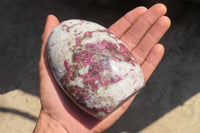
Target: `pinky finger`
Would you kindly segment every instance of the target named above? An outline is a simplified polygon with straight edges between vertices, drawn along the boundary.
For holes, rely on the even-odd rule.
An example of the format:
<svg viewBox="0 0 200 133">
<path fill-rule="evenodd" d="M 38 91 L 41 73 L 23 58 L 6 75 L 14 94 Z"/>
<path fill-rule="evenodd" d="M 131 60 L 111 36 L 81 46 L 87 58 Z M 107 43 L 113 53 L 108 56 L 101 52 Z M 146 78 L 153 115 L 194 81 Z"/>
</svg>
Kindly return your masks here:
<svg viewBox="0 0 200 133">
<path fill-rule="evenodd" d="M 159 44 L 158 44 L 154 46 L 149 54 L 146 58 L 144 62 L 141 65 L 142 70 L 144 74 L 145 83 L 147 81 L 157 66 L 161 60 L 163 56 L 164 52 L 164 48 L 163 45 Z"/>
</svg>

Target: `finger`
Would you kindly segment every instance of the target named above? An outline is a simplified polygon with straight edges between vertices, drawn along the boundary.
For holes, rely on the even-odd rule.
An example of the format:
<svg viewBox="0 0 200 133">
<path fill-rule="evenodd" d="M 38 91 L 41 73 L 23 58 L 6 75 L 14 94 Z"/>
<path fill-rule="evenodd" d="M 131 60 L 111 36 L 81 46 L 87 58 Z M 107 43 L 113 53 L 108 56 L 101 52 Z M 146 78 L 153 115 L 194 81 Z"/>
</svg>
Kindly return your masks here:
<svg viewBox="0 0 200 133">
<path fill-rule="evenodd" d="M 152 73 L 155 69 L 159 63 L 164 53 L 164 47 L 160 44 L 158 44 L 154 46 L 149 54 L 143 63 L 142 62 L 141 68 L 144 74 L 144 78 L 146 82 L 147 81 L 151 75 Z"/>
<path fill-rule="evenodd" d="M 48 15 L 45 26 L 43 35 L 42 36 L 42 42 L 41 51 L 41 55 L 43 55 L 44 51 L 48 38 L 54 27 L 58 25 L 59 24 L 59 20 L 53 15 Z"/>
<path fill-rule="evenodd" d="M 162 16 L 153 26 L 146 34 L 139 44 L 132 50 L 132 52 L 134 56 L 137 60 L 139 64 L 143 64 L 142 63 L 145 59 L 146 57 L 154 46 L 155 46 L 164 34 L 168 29 L 170 27 L 170 23 L 171 23 L 169 18 L 165 16 Z"/>
<path fill-rule="evenodd" d="M 165 14 L 167 9 L 166 8 L 163 4 L 157 4 L 153 6 L 141 16 L 138 19 L 130 28 L 120 39 L 132 50 L 138 43 L 143 37 L 145 34 L 149 29 L 159 18 Z"/>
<path fill-rule="evenodd" d="M 41 53 L 39 65 L 39 71 L 41 74 L 42 70 L 46 70 L 43 68 L 45 68 L 44 61 L 44 55 L 43 57 L 44 53 L 46 44 L 49 36 L 55 26 L 59 24 L 59 23 L 58 19 L 54 16 L 53 15 L 49 15 L 47 18 L 44 30 L 44 33 L 42 34 L 42 38 Z M 46 74 L 46 71 L 42 71 L 45 72 Z"/>
<path fill-rule="evenodd" d="M 117 21 L 117 22 L 110 26 L 109 31 L 116 35 L 119 38 L 130 28 L 132 24 L 134 24 L 137 19 L 147 10 L 145 7 L 139 7 L 137 8 L 136 8 L 129 12 Z"/>
</svg>

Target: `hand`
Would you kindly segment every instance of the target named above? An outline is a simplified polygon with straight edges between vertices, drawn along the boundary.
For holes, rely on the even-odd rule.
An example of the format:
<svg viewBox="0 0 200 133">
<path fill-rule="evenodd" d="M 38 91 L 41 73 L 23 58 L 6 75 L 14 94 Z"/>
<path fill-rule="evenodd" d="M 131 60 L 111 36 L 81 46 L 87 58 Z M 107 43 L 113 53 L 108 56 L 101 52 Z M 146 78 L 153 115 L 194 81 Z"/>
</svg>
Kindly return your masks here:
<svg viewBox="0 0 200 133">
<path fill-rule="evenodd" d="M 45 55 L 45 49 L 48 38 L 53 28 L 59 24 L 58 20 L 54 15 L 49 15 L 46 24 L 44 32 L 42 36 L 41 56 L 39 64 L 40 86 L 40 98 L 42 107 L 38 121 L 34 132 L 63 132 L 76 133 L 97 132 L 101 132 L 111 126 L 127 109 L 137 94 L 136 94 L 126 102 L 114 112 L 104 119 L 100 121 L 93 117 L 89 115 L 77 107 L 64 93 L 58 86 L 51 75 L 51 74 Z M 132 52 L 132 53 L 140 65 L 144 74 L 145 80 L 146 82 L 160 61 L 162 57 L 164 52 L 164 48 L 161 44 L 157 44 L 160 39 L 168 29 L 170 25 L 170 21 L 168 17 L 164 16 L 166 12 L 166 7 L 161 4 L 157 4 L 150 8 L 149 10 L 144 7 L 139 7 L 129 12 L 110 27 L 109 30 L 125 43 Z"/>
</svg>

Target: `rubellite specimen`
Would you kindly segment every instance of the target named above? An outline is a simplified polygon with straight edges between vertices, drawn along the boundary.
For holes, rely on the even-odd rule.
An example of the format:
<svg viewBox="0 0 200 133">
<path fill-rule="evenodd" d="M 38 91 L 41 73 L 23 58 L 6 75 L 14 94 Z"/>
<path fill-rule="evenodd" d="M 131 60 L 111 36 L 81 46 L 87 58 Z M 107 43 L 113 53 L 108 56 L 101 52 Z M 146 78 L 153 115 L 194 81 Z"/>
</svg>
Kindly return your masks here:
<svg viewBox="0 0 200 133">
<path fill-rule="evenodd" d="M 123 42 L 119 40 L 116 36 L 111 33 L 105 28 L 95 23 L 82 20 L 68 20 L 61 23 L 61 24 L 54 28 L 48 40 L 48 47 L 47 45 L 49 63 L 54 76 L 60 86 L 77 105 L 90 114 L 98 118 L 102 119 L 113 111 L 133 94 L 137 91 L 144 86 L 144 79 L 143 74 L 139 65 L 137 64 L 135 59 L 130 52 Z"/>
</svg>

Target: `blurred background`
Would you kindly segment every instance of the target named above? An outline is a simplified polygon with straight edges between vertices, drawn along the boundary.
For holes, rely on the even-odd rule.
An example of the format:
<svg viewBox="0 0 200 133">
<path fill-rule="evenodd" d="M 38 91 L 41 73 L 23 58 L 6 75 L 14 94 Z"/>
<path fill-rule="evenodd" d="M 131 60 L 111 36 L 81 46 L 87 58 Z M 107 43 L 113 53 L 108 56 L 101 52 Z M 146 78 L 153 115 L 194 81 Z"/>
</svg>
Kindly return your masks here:
<svg viewBox="0 0 200 133">
<path fill-rule="evenodd" d="M 133 133 L 137 132 L 146 133 L 199 133 L 200 131 L 200 49 L 200 1 L 198 0 L 116 0 L 36 0 L 32 1 L 24 0 L 1 0 L 0 3 L 0 90 L 0 133 L 25 133 L 32 132 L 36 122 L 40 109 L 39 92 L 38 64 L 40 53 L 40 49 L 41 37 L 45 23 L 48 14 L 55 14 L 61 22 L 68 19 L 83 19 L 96 22 L 107 27 L 108 27 L 130 10 L 138 6 L 144 6 L 149 7 L 158 2 L 163 3 L 168 7 L 168 11 L 167 15 L 172 19 L 172 25 L 170 29 L 160 41 L 166 49 L 164 57 L 160 64 L 147 83 L 145 87 L 139 94 L 124 115 L 112 126 L 103 133 Z"/>
</svg>

